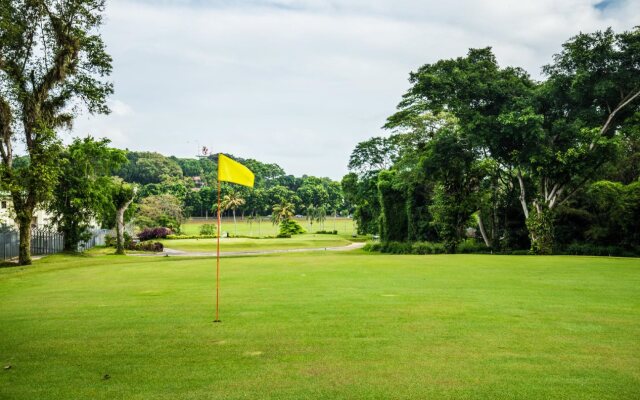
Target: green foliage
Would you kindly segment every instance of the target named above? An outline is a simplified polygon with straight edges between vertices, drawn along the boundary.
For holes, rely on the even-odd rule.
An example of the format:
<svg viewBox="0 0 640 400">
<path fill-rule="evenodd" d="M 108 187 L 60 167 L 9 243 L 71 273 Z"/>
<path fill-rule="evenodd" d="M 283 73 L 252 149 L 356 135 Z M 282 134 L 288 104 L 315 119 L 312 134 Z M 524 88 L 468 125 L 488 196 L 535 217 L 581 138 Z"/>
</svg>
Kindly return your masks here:
<svg viewBox="0 0 640 400">
<path fill-rule="evenodd" d="M 293 204 L 285 201 L 280 203 L 273 206 L 271 220 L 274 225 L 278 225 L 284 221 L 290 220 L 295 214 L 295 209 Z"/>
<path fill-rule="evenodd" d="M 381 211 L 380 218 L 380 235 L 383 241 L 402 241 L 407 239 L 407 217 L 405 209 L 402 206 L 406 201 L 402 187 L 398 185 L 395 172 L 389 171 L 382 171 L 378 176 L 378 188 L 380 207 Z"/>
<path fill-rule="evenodd" d="M 126 161 L 123 151 L 109 147 L 109 139 L 95 140 L 91 137 L 87 137 L 83 139 L 76 138 L 62 153 L 59 159 L 61 173 L 53 192 L 52 201 L 48 203 L 48 208 L 53 217 L 52 222 L 58 227 L 58 231 L 64 234 L 64 251 L 76 251 L 80 241 L 88 239 L 90 235 L 88 229 L 92 219 L 97 219 L 108 213 L 111 206 L 111 173 Z"/>
<path fill-rule="evenodd" d="M 117 174 L 126 181 L 144 185 L 152 183 L 160 183 L 166 180 L 175 179 L 180 179 L 184 176 L 182 170 L 177 162 L 169 158 L 158 153 L 150 152 L 128 152 L 127 157 L 129 161 Z"/>
<path fill-rule="evenodd" d="M 117 237 L 109 234 L 108 234 L 106 235 L 105 236 L 105 246 L 110 247 L 117 247 Z M 124 231 L 123 236 L 124 241 L 123 243 L 125 248 L 130 247 L 133 241 L 133 239 L 129 233 L 125 232 Z"/>
<path fill-rule="evenodd" d="M 531 252 L 534 254 L 552 254 L 554 242 L 553 237 L 553 219 L 554 217 L 552 211 L 541 209 L 540 211 L 533 209 L 526 221 L 531 237 Z"/>
<path fill-rule="evenodd" d="M 491 253 L 491 249 L 487 247 L 484 243 L 482 243 L 475 239 L 471 238 L 467 238 L 458 244 L 456 249 L 456 253 L 465 254 L 473 253 L 477 254 L 482 253 Z"/>
<path fill-rule="evenodd" d="M 279 232 L 278 237 L 286 236 L 290 238 L 292 234 L 293 235 L 305 233 L 305 231 L 300 224 L 298 224 L 295 220 L 289 219 L 285 219 L 280 222 Z"/>
<path fill-rule="evenodd" d="M 201 224 L 199 231 L 200 235 L 213 236 L 217 235 L 217 224 L 203 224 L 202 226 Z"/>
<path fill-rule="evenodd" d="M 169 194 L 162 194 L 147 197 L 142 199 L 138 207 L 135 221 L 137 226 L 141 228 L 147 228 L 159 226 L 168 228 L 179 233 L 181 224 L 185 221 L 185 217 L 183 213 L 181 202 L 176 197 Z"/>
<path fill-rule="evenodd" d="M 418 255 L 435 254 L 442 254 L 446 252 L 446 249 L 444 245 L 440 243 L 424 242 L 397 242 L 394 241 L 390 242 L 368 242 L 362 249 L 369 252 L 377 252 L 395 254 L 414 254 Z"/>
</svg>

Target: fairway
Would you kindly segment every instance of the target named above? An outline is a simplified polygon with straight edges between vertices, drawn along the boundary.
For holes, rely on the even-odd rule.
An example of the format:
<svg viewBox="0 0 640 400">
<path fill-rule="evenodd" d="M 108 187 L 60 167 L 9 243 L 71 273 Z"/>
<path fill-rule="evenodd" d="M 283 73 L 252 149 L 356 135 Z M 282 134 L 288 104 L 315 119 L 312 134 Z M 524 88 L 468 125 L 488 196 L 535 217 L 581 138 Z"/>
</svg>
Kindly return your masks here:
<svg viewBox="0 0 640 400">
<path fill-rule="evenodd" d="M 265 239 L 229 238 L 221 238 L 220 245 L 221 251 L 226 252 L 246 252 L 266 250 L 302 249 L 345 246 L 349 245 L 351 242 L 336 235 L 327 235 L 303 234 L 301 235 L 296 235 L 291 238 Z M 186 239 L 164 240 L 162 242 L 166 248 L 176 250 L 190 252 L 216 252 L 216 239 Z"/>
<path fill-rule="evenodd" d="M 364 399 L 563 399 L 638 399 L 640 382 L 640 259 L 458 255 L 416 256 L 371 255 L 358 251 L 344 253 L 307 253 L 223 259 L 222 268 L 221 324 L 213 324 L 215 260 L 208 258 L 144 258 L 120 256 L 52 256 L 36 262 L 33 267 L 0 268 L 0 363 L 11 368 L 0 370 L 0 399 L 315 399 L 319 398 Z"/>
<path fill-rule="evenodd" d="M 272 223 L 268 217 L 263 217 L 259 220 L 237 217 L 237 222 L 235 225 L 232 218 L 222 218 L 221 232 L 227 232 L 231 235 L 235 235 L 246 236 L 260 237 L 269 236 L 276 236 L 279 231 L 279 226 Z M 312 225 L 303 218 L 293 218 L 309 233 L 314 233 L 321 230 L 331 231 L 335 230 L 341 235 L 350 235 L 355 233 L 355 228 L 354 221 L 349 218 L 339 217 L 334 219 L 332 216 L 328 216 L 324 224 L 316 222 Z M 216 224 L 216 218 L 210 218 L 208 219 L 200 218 L 189 220 L 181 226 L 182 233 L 186 235 L 198 235 L 200 232 L 200 227 L 205 224 Z"/>
</svg>

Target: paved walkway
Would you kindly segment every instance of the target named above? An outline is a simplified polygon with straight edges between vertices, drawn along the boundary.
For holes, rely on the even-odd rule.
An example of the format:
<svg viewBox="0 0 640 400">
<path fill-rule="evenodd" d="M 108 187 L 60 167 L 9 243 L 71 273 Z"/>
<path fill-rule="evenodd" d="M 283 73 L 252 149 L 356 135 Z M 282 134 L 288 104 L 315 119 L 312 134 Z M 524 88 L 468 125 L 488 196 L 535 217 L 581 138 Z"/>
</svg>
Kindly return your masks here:
<svg viewBox="0 0 640 400">
<path fill-rule="evenodd" d="M 261 250 L 251 251 L 238 251 L 222 252 L 220 253 L 221 257 L 238 256 L 246 256 L 270 254 L 302 252 L 321 251 L 346 251 L 358 249 L 364 247 L 365 243 L 361 242 L 355 242 L 345 246 L 311 248 L 289 249 Z M 131 256 L 147 257 L 160 256 L 178 256 L 201 257 L 215 257 L 217 252 L 189 252 L 172 249 L 165 247 L 163 252 L 155 253 L 150 253 L 128 254 Z"/>
</svg>

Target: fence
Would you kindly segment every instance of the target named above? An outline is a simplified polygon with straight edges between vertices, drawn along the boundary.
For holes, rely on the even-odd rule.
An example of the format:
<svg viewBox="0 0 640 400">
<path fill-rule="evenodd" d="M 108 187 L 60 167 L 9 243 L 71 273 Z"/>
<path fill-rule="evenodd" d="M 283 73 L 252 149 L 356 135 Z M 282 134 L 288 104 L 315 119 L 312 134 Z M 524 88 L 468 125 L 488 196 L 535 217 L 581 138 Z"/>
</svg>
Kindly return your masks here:
<svg viewBox="0 0 640 400">
<path fill-rule="evenodd" d="M 44 230 L 32 229 L 31 248 L 31 255 L 38 255 L 54 254 L 62 251 L 64 244 L 64 235 L 60 233 Z M 0 252 L 3 260 L 11 259 L 17 257 L 19 253 L 19 232 L 11 231 L 0 233 Z M 78 251 L 82 251 L 105 244 L 105 237 L 109 230 L 92 230 L 90 240 L 80 242 L 78 246 Z"/>
</svg>

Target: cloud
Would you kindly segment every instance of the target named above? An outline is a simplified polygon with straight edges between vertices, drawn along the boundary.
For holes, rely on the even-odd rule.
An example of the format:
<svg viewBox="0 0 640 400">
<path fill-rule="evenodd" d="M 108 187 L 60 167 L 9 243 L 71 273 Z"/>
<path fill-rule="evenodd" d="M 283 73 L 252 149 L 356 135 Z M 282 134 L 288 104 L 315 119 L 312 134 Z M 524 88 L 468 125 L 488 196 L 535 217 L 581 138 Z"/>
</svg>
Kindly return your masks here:
<svg viewBox="0 0 640 400">
<path fill-rule="evenodd" d="M 469 47 L 492 46 L 501 64 L 520 66 L 540 78 L 540 69 L 572 34 L 611 27 L 617 30 L 630 29 L 640 18 L 640 2 L 607 0 L 606 7 L 592 0 L 518 2 L 509 0 L 423 1 L 361 1 L 280 0 L 239 2 L 219 1 L 133 1 L 115 0 L 108 3 L 103 35 L 114 62 L 113 80 L 116 92 L 110 105 L 114 113 L 103 117 L 84 117 L 76 123 L 75 133 L 110 137 L 117 146 L 192 157 L 200 146 L 279 164 L 289 173 L 319 175 L 340 178 L 346 171 L 347 158 L 356 143 L 371 136 L 387 134 L 380 129 L 408 87 L 408 73 L 427 62 L 463 55 Z"/>
</svg>

